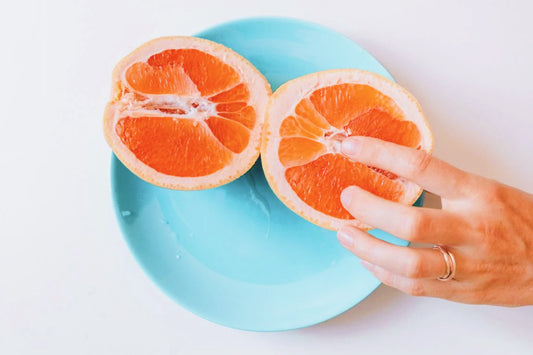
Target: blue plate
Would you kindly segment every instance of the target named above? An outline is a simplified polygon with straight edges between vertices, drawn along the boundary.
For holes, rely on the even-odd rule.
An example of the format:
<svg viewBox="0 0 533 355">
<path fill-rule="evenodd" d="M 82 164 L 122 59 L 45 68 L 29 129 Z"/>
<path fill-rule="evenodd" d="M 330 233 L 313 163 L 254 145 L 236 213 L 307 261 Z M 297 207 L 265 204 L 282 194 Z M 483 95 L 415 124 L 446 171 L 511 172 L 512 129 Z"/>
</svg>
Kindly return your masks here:
<svg viewBox="0 0 533 355">
<path fill-rule="evenodd" d="M 228 327 L 258 331 L 287 330 L 316 324 L 342 313 L 361 301 L 378 287 L 380 282 L 361 266 L 358 259 L 340 246 L 334 233 L 311 224 L 292 212 L 279 201 L 266 183 L 259 161 L 247 174 L 227 185 L 204 191 L 174 191 L 154 186 L 137 178 L 113 156 L 111 164 L 112 191 L 117 217 L 123 234 L 132 252 L 149 277 L 169 296 L 183 307 L 204 318 Z M 201 32 L 198 36 L 224 44 L 250 60 L 266 77 L 274 89 L 288 80 L 316 71 L 335 68 L 359 68 L 375 72 L 390 78 L 390 74 L 368 53 L 349 39 L 329 29 L 311 23 L 285 18 L 255 18 L 226 23 Z M 391 243 L 406 246 L 407 242 L 375 229 L 372 234 Z"/>
</svg>

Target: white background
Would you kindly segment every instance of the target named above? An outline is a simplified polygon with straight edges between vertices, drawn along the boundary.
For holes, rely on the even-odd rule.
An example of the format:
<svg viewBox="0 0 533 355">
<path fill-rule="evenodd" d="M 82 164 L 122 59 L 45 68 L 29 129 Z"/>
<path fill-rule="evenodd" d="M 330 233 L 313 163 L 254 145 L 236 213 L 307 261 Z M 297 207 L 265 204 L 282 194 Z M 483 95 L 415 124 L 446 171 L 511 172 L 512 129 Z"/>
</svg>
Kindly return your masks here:
<svg viewBox="0 0 533 355">
<path fill-rule="evenodd" d="M 324 24 L 352 38 L 378 58 L 400 83 L 409 89 L 421 102 L 435 134 L 435 155 L 463 168 L 533 192 L 533 44 L 532 3 L 528 1 L 277 1 L 130 1 L 124 2 L 82 0 L 58 2 L 11 2 L 1 7 L 0 101 L 0 354 L 157 354 L 174 353 L 261 354 L 277 353 L 296 354 L 352 353 L 491 353 L 524 354 L 533 352 L 533 307 L 511 309 L 496 307 L 462 305 L 434 299 L 413 298 L 383 286 L 356 307 L 331 321 L 306 329 L 281 333 L 251 333 L 224 328 L 192 315 L 175 304 L 148 280 L 129 252 L 119 232 L 112 209 L 109 178 L 110 152 L 102 136 L 102 114 L 110 88 L 110 73 L 116 61 L 140 44 L 159 35 L 191 34 L 218 23 L 237 18 L 261 15 L 286 15 Z"/>
</svg>

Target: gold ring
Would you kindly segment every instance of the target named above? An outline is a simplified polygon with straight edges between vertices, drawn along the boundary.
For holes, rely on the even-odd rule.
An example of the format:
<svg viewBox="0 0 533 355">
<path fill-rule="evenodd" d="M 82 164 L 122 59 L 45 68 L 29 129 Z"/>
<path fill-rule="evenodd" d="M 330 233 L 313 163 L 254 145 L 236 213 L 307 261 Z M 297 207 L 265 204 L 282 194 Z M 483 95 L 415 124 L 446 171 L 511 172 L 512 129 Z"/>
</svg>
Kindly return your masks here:
<svg viewBox="0 0 533 355">
<path fill-rule="evenodd" d="M 438 280 L 443 281 L 448 281 L 453 279 L 455 275 L 456 271 L 456 263 L 455 259 L 453 255 L 446 247 L 439 245 L 434 245 L 433 247 L 434 249 L 438 249 L 443 255 L 446 265 L 446 272 L 443 276 L 439 277 L 438 276 Z"/>
</svg>

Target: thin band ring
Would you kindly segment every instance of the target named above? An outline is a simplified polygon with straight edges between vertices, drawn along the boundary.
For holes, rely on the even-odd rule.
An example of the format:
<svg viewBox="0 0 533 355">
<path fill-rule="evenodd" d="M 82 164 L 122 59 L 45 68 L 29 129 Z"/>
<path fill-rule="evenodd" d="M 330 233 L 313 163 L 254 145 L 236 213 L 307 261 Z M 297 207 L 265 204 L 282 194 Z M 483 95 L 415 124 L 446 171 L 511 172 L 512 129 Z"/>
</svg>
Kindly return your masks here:
<svg viewBox="0 0 533 355">
<path fill-rule="evenodd" d="M 455 275 L 456 271 L 456 263 L 455 259 L 453 255 L 446 247 L 439 245 L 434 245 L 433 247 L 434 249 L 438 249 L 442 254 L 444 258 L 446 265 L 446 272 L 443 276 L 439 277 L 438 276 L 438 280 L 443 281 L 449 281 L 453 279 Z"/>
</svg>

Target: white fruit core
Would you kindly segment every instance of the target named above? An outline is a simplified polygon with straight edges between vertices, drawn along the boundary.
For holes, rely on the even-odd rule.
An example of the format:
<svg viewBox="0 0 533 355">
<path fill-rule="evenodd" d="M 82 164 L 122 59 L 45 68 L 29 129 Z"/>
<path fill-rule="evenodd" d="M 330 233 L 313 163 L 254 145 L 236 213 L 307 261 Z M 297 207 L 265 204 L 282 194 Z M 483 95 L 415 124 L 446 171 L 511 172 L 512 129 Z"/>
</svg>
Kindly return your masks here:
<svg viewBox="0 0 533 355">
<path fill-rule="evenodd" d="M 189 97 L 173 95 L 143 95 L 129 92 L 124 94 L 120 100 L 116 103 L 122 117 L 126 116 L 131 117 L 156 116 L 165 117 L 200 119 L 207 119 L 208 117 L 217 115 L 216 104 L 203 97 Z"/>
</svg>

